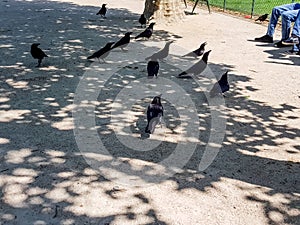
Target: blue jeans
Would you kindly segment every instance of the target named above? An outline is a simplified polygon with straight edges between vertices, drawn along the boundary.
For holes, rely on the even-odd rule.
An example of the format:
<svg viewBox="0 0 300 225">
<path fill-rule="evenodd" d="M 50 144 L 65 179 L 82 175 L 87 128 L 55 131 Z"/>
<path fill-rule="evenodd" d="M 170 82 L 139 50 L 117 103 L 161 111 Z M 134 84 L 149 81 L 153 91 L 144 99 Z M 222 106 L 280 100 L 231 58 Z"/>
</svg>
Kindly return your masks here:
<svg viewBox="0 0 300 225">
<path fill-rule="evenodd" d="M 291 29 L 291 22 L 295 21 L 300 8 L 300 4 L 298 3 L 294 3 L 290 4 L 287 4 L 279 6 L 273 7 L 272 12 L 270 20 L 268 27 L 267 35 L 273 37 L 278 20 L 281 15 L 282 17 L 282 39 L 280 40 L 285 40 L 289 38 L 290 33 Z"/>
<path fill-rule="evenodd" d="M 298 36 L 296 37 L 300 38 L 300 30 L 299 32 L 300 26 L 300 9 L 299 11 L 296 18 L 292 32 L 293 37 L 294 36 Z M 292 49 L 294 51 L 299 51 L 300 48 L 299 43 L 298 45 L 294 45 Z"/>
<path fill-rule="evenodd" d="M 292 35 L 299 37 L 300 37 L 300 30 L 299 32 L 300 26 L 300 11 L 299 11 L 296 18 L 292 32 Z"/>
</svg>

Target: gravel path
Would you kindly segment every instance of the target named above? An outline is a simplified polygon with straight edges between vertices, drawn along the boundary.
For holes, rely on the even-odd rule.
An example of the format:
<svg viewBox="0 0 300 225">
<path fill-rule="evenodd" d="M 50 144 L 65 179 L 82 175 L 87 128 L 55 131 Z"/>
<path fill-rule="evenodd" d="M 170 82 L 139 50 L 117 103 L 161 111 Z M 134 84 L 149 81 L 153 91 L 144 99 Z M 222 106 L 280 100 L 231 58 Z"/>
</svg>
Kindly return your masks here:
<svg viewBox="0 0 300 225">
<path fill-rule="evenodd" d="M 106 0 L 108 9 L 107 19 L 102 19 L 95 15 L 102 3 L 97 0 L 80 1 L 59 0 L 53 1 L 37 0 L 33 1 L 1 0 L 0 5 L 0 94 L 0 225 L 77 224 L 171 224 L 210 224 L 247 225 L 252 224 L 267 225 L 300 224 L 300 206 L 299 174 L 300 164 L 300 101 L 299 56 L 287 56 L 282 53 L 290 48 L 278 49 L 268 44 L 256 43 L 250 40 L 265 33 L 267 25 L 216 12 L 209 14 L 205 8 L 196 10 L 199 14 L 186 16 L 185 20 L 169 25 L 155 24 L 153 37 L 148 41 L 132 41 L 124 52 L 119 49 L 113 50 L 104 63 L 89 61 L 85 58 L 109 41 L 117 41 L 126 31 L 132 31 L 134 36 L 142 31 L 137 21 L 143 9 L 143 0 Z M 145 109 L 152 95 L 162 93 L 165 114 L 163 125 L 151 138 L 140 136 L 145 124 Z M 208 44 L 206 49 L 212 51 L 209 57 L 207 71 L 194 79 L 179 79 L 175 76 L 197 61 L 180 57 L 206 40 Z M 146 62 L 144 58 L 163 47 L 167 40 L 173 40 L 168 58 L 160 63 L 160 73 L 157 79 L 146 79 Z M 208 99 L 206 90 L 228 69 L 231 88 L 224 98 Z M 30 45 L 37 41 L 49 57 L 44 59 L 40 68 L 34 66 L 38 63 L 30 56 Z M 178 155 L 173 159 L 174 149 L 178 149 Z M 278 29 L 275 39 L 280 40 Z"/>
</svg>

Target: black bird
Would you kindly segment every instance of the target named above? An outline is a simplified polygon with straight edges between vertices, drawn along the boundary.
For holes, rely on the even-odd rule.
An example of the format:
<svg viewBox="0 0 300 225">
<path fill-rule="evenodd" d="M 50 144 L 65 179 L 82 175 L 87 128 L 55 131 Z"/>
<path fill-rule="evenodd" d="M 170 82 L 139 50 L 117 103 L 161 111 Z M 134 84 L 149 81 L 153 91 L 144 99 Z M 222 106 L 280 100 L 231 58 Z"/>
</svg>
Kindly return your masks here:
<svg viewBox="0 0 300 225">
<path fill-rule="evenodd" d="M 38 59 L 38 65 L 35 67 L 39 67 L 44 57 L 48 57 L 38 46 L 41 44 L 39 43 L 35 43 L 31 45 L 31 54 L 34 59 Z"/>
<path fill-rule="evenodd" d="M 99 58 L 103 60 L 104 62 L 104 58 L 105 58 L 109 55 L 111 48 L 111 47 L 114 43 L 115 42 L 110 42 L 108 43 L 102 48 L 96 52 L 91 55 L 92 56 L 87 57 L 87 59 L 89 59 L 98 58 L 99 62 L 100 62 Z"/>
<path fill-rule="evenodd" d="M 269 14 L 265 14 L 260 16 L 254 21 L 258 21 L 262 22 L 266 20 Z"/>
<path fill-rule="evenodd" d="M 203 55 L 202 59 L 195 64 L 191 67 L 185 71 L 184 71 L 178 75 L 179 77 L 183 75 L 190 74 L 192 74 L 197 75 L 202 73 L 205 69 L 206 68 L 209 54 L 212 51 L 210 50 L 206 52 Z"/>
<path fill-rule="evenodd" d="M 153 27 L 155 24 L 154 22 L 152 23 L 141 33 L 137 36 L 134 38 L 137 39 L 142 37 L 147 38 L 149 39 L 152 35 L 153 31 Z"/>
<path fill-rule="evenodd" d="M 184 57 L 188 56 L 189 57 L 194 57 L 196 58 L 202 55 L 203 55 L 204 51 L 205 51 L 205 47 L 207 44 L 207 42 L 205 42 L 201 44 L 199 48 L 183 56 Z"/>
<path fill-rule="evenodd" d="M 140 20 L 138 20 L 141 25 L 142 28 L 144 24 L 146 27 L 147 20 L 144 15 L 145 14 L 141 14 L 140 18 L 138 19 Z"/>
<path fill-rule="evenodd" d="M 149 61 L 147 65 L 148 78 L 150 78 L 155 76 L 157 77 L 159 69 L 159 65 L 158 61 Z"/>
<path fill-rule="evenodd" d="M 108 4 L 102 4 L 102 6 L 98 13 L 95 15 L 100 15 L 100 16 L 105 18 L 105 17 L 107 10 L 106 5 Z"/>
<path fill-rule="evenodd" d="M 133 32 L 129 32 L 125 33 L 124 37 L 123 37 L 113 45 L 112 49 L 119 47 L 124 51 L 124 48 L 129 44 L 130 40 L 130 36 L 132 33 Z"/>
<path fill-rule="evenodd" d="M 146 58 L 144 59 L 148 60 L 150 59 L 155 61 L 159 60 L 163 60 L 165 58 L 169 55 L 169 51 L 170 45 L 174 42 L 173 40 L 168 42 L 167 42 L 164 47 L 164 48 L 159 51 L 158 52 L 153 54 L 153 55 Z"/>
<path fill-rule="evenodd" d="M 221 94 L 229 90 L 229 86 L 230 88 L 228 81 L 228 71 L 226 71 L 221 77 L 219 81 L 216 83 L 215 83 L 213 87 L 210 91 L 210 97 L 212 98 L 219 94 Z"/>
<path fill-rule="evenodd" d="M 148 106 L 147 111 L 147 125 L 145 129 L 145 132 L 151 134 L 153 134 L 155 129 L 155 126 L 161 122 L 163 115 L 163 111 L 164 111 L 163 107 L 161 103 L 161 95 L 154 97 L 150 105 Z"/>
</svg>

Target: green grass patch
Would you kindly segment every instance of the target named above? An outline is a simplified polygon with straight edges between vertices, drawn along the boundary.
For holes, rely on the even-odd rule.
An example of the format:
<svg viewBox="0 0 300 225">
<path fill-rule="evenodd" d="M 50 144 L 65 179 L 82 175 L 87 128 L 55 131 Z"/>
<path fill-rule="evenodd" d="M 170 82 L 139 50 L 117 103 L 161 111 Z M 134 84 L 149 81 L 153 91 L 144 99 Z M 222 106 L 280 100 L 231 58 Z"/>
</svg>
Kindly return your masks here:
<svg viewBox="0 0 300 225">
<path fill-rule="evenodd" d="M 218 7 L 223 9 L 225 6 L 225 10 L 231 10 L 249 14 L 250 16 L 252 9 L 253 0 L 225 0 L 225 3 L 224 0 L 209 0 L 210 4 L 210 5 Z M 254 2 L 253 15 L 259 15 L 267 13 L 270 14 L 273 7 L 275 6 L 292 3 L 292 1 L 290 0 L 255 0 Z"/>
</svg>

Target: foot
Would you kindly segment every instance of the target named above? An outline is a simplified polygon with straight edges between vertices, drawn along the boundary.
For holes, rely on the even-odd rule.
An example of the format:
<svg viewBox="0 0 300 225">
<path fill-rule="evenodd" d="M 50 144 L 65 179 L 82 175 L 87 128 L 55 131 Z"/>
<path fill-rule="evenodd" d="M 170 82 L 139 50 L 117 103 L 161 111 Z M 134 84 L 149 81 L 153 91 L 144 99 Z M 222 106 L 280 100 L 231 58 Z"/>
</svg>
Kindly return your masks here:
<svg viewBox="0 0 300 225">
<path fill-rule="evenodd" d="M 273 37 L 272 37 L 268 35 L 264 35 L 264 36 L 253 39 L 258 42 L 271 43 L 273 43 Z"/>
<path fill-rule="evenodd" d="M 283 41 L 280 41 L 274 44 L 274 46 L 278 48 L 287 47 L 287 45 L 285 45 L 281 42 Z"/>
<path fill-rule="evenodd" d="M 287 39 L 282 41 L 283 46 L 284 45 L 288 45 L 289 46 L 290 45 L 299 44 L 299 37 L 293 36 Z"/>
</svg>

